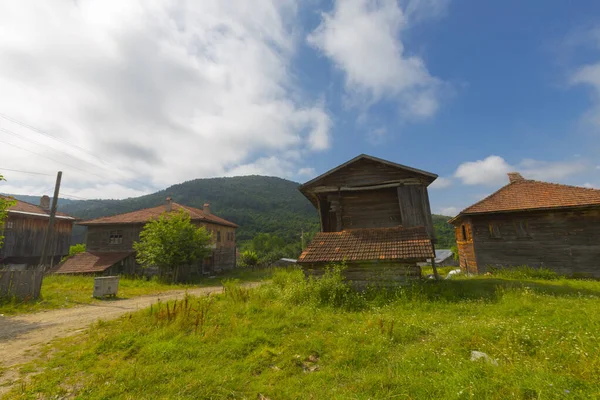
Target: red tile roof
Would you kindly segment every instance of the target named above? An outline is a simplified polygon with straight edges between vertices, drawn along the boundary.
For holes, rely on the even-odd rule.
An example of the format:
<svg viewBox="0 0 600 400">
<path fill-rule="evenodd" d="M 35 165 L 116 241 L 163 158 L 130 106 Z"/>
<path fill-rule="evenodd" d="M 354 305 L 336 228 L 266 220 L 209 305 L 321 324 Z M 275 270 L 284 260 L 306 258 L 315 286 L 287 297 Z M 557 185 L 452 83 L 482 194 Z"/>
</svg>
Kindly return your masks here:
<svg viewBox="0 0 600 400">
<path fill-rule="evenodd" d="M 166 212 L 165 205 L 161 205 L 156 207 L 144 209 L 132 212 L 107 217 L 103 217 L 91 220 L 84 221 L 77 223 L 81 225 L 117 224 L 145 223 L 152 219 L 156 219 Z M 198 221 L 233 227 L 236 228 L 239 226 L 234 223 L 230 222 L 213 214 L 207 214 L 203 211 L 199 209 L 182 205 L 172 202 L 172 212 L 177 212 L 182 209 L 189 214 L 192 221 Z"/>
<path fill-rule="evenodd" d="M 405 228 L 397 227 L 393 228 L 355 229 L 338 232 L 319 232 L 299 258 L 297 263 L 313 263 L 328 262 L 382 260 L 423 260 L 434 257 L 433 246 L 424 227 Z"/>
<path fill-rule="evenodd" d="M 59 267 L 55 273 L 60 274 L 91 273 L 96 273 L 105 271 L 108 268 L 120 261 L 133 254 L 133 252 L 83 252 L 75 255 L 69 258 L 63 263 Z"/>
<path fill-rule="evenodd" d="M 524 179 L 520 178 L 516 179 L 512 176 L 510 183 L 482 200 L 465 209 L 456 217 L 451 220 L 451 223 L 462 215 L 485 213 L 536 210 L 589 206 L 600 206 L 600 190 Z"/>
<path fill-rule="evenodd" d="M 42 217 L 49 217 L 50 211 L 42 209 L 39 205 L 36 205 L 9 197 L 0 195 L 1 198 L 6 199 L 11 199 L 17 202 L 16 204 L 8 208 L 8 212 L 13 212 L 16 214 L 20 213 L 35 214 Z M 61 212 L 57 212 L 56 215 L 60 217 L 70 218 L 74 218 L 66 214 Z"/>
</svg>

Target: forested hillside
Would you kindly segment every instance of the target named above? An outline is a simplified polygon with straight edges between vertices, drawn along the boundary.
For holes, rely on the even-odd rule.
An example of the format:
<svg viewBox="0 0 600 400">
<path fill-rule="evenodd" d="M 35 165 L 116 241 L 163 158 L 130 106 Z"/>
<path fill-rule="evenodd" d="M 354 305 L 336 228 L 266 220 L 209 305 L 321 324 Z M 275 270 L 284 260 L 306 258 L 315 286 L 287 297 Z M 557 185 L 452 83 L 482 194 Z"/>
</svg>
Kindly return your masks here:
<svg viewBox="0 0 600 400">
<path fill-rule="evenodd" d="M 301 232 L 310 234 L 319 230 L 319 221 L 317 212 L 312 205 L 297 189 L 298 183 L 276 177 L 254 176 L 204 179 L 197 179 L 172 186 L 166 189 L 149 195 L 121 200 L 87 200 L 77 201 L 59 199 L 59 210 L 78 218 L 87 219 L 123 213 L 163 204 L 167 196 L 171 196 L 175 202 L 195 207 L 201 208 L 205 202 L 209 202 L 213 213 L 240 225 L 237 236 L 238 242 L 242 243 L 251 239 L 259 233 L 268 233 L 281 238 L 286 243 L 299 243 Z M 454 244 L 454 233 L 452 227 L 446 222 L 450 217 L 434 215 L 434 223 L 438 237 L 438 248 L 448 248 Z M 22 200 L 37 204 L 40 198 L 29 196 L 14 196 Z M 75 241 L 83 240 L 82 230 L 77 229 Z"/>
</svg>

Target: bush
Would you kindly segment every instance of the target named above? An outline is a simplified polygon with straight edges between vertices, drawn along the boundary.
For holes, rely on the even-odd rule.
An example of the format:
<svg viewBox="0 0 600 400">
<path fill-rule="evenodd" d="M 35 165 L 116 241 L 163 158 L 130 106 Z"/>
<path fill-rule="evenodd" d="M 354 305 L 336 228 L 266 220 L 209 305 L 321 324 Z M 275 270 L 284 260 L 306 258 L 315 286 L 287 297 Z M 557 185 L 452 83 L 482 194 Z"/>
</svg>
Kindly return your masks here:
<svg viewBox="0 0 600 400">
<path fill-rule="evenodd" d="M 239 261 L 239 265 L 243 267 L 254 267 L 258 265 L 259 260 L 258 256 L 255 251 L 248 250 L 241 253 Z"/>
<path fill-rule="evenodd" d="M 69 258 L 77 254 L 82 253 L 86 251 L 86 244 L 81 243 L 81 244 L 70 245 L 69 254 L 66 256 L 62 258 L 61 262 L 63 262 Z"/>
<path fill-rule="evenodd" d="M 494 275 L 500 277 L 512 279 L 531 279 L 554 280 L 561 278 L 559 274 L 547 268 L 535 268 L 528 266 L 524 265 L 524 266 L 501 268 L 494 267 L 490 268 L 490 272 Z"/>
<path fill-rule="evenodd" d="M 364 308 L 365 304 L 364 297 L 351 287 L 345 279 L 342 273 L 346 265 L 333 265 L 326 267 L 324 275 L 320 277 L 315 277 L 311 276 L 307 279 L 302 270 L 298 269 L 286 270 L 278 270 L 273 275 L 273 282 L 283 300 L 295 305 L 306 305 L 316 307 L 328 307 L 339 308 L 347 310 L 356 310 Z"/>
</svg>

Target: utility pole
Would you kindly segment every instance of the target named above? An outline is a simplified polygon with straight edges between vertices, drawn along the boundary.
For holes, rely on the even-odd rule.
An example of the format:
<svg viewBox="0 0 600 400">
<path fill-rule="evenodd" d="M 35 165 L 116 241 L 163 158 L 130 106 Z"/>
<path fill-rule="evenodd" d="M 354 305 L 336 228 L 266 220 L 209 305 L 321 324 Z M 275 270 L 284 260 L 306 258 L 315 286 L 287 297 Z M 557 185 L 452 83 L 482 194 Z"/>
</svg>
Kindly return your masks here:
<svg viewBox="0 0 600 400">
<path fill-rule="evenodd" d="M 50 213 L 48 226 L 44 239 L 41 258 L 40 259 L 40 267 L 45 271 L 47 262 L 47 258 L 49 253 L 49 249 L 52 242 L 52 236 L 54 229 L 55 216 L 56 216 L 58 198 L 62 175 L 62 171 L 58 171 L 57 176 L 54 192 Z"/>
<path fill-rule="evenodd" d="M 305 245 L 304 232 L 302 228 L 301 233 L 301 250 L 304 251 L 305 247 Z"/>
</svg>

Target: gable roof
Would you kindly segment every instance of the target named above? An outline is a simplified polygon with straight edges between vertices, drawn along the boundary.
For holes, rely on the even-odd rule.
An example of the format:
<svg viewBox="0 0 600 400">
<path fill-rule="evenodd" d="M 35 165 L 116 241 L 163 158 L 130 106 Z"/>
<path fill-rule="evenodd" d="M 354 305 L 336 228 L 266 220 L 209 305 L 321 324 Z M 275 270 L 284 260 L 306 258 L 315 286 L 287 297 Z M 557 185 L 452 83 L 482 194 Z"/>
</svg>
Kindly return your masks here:
<svg viewBox="0 0 600 400">
<path fill-rule="evenodd" d="M 436 179 L 438 175 L 422 170 L 410 167 L 372 156 L 364 154 L 360 154 L 352 159 L 324 173 L 299 186 L 300 190 L 306 187 L 310 186 L 328 176 L 348 166 L 361 160 L 368 160 L 386 165 L 395 168 L 412 172 L 419 175 L 426 177 L 432 181 Z"/>
<path fill-rule="evenodd" d="M 70 257 L 59 266 L 55 273 L 60 274 L 83 273 L 95 273 L 102 272 L 118 262 L 133 254 L 133 252 L 83 252 Z"/>
<path fill-rule="evenodd" d="M 350 261 L 395 260 L 423 260 L 434 257 L 433 245 L 424 227 L 405 228 L 399 227 L 388 228 L 352 229 L 339 232 L 318 232 L 309 245 L 299 258 L 297 263 L 320 263 Z"/>
<path fill-rule="evenodd" d="M 7 196 L 0 195 L 0 198 L 11 200 L 17 202 L 7 210 L 9 214 L 20 215 L 27 215 L 37 217 L 49 218 L 50 210 L 45 210 L 38 205 L 18 200 L 11 197 Z M 56 218 L 61 219 L 72 220 L 76 219 L 66 214 L 61 212 L 56 212 Z"/>
<path fill-rule="evenodd" d="M 465 209 L 448 222 L 453 222 L 465 215 L 491 213 L 542 210 L 557 208 L 567 208 L 591 206 L 600 206 L 600 190 L 524 179 L 519 176 L 518 180 L 511 176 L 511 183 L 501 188 L 487 197 Z"/>
<path fill-rule="evenodd" d="M 129 224 L 144 223 L 157 218 L 166 213 L 165 204 L 159 206 L 126 213 L 79 222 L 78 224 L 83 226 L 106 224 Z M 172 202 L 172 212 L 179 212 L 179 210 L 183 210 L 189 214 L 192 221 L 197 221 L 215 224 L 237 228 L 238 225 L 212 214 L 208 214 L 199 209 Z"/>
</svg>

